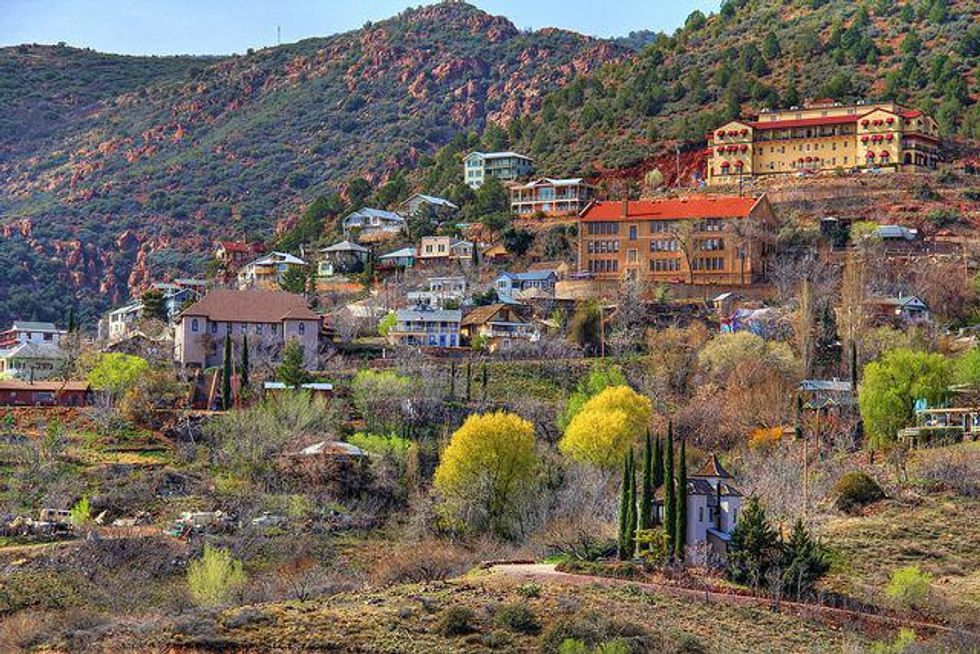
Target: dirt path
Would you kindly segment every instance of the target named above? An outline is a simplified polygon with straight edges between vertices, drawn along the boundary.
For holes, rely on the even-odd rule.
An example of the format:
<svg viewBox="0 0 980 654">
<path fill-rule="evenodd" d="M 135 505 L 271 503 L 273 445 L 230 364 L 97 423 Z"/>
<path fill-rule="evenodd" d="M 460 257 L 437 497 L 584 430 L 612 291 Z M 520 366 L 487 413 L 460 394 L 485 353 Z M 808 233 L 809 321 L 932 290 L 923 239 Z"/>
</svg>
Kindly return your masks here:
<svg viewBox="0 0 980 654">
<path fill-rule="evenodd" d="M 610 588 L 632 587 L 673 597 L 769 610 L 773 608 L 773 602 L 766 598 L 675 586 L 654 582 L 647 582 L 568 573 L 556 570 L 555 564 L 500 564 L 489 568 L 490 574 L 526 582 L 553 583 L 573 586 L 598 585 Z M 967 636 L 980 639 L 980 633 L 951 627 L 943 624 L 919 620 L 914 620 L 825 606 L 785 601 L 779 601 L 778 611 L 805 619 L 817 620 L 835 626 L 844 623 L 857 623 L 869 628 L 891 628 L 910 627 L 921 633 L 942 633 Z"/>
</svg>

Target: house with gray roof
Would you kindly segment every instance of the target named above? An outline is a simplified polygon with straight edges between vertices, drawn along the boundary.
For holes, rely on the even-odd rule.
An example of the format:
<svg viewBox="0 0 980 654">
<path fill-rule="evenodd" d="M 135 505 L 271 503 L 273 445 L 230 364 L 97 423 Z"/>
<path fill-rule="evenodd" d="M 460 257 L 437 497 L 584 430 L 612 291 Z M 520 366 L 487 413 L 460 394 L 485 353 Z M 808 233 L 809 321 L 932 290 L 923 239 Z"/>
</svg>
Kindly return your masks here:
<svg viewBox="0 0 980 654">
<path fill-rule="evenodd" d="M 406 226 L 406 219 L 398 213 L 380 209 L 365 207 L 353 212 L 343 219 L 342 226 L 346 237 L 355 230 L 359 230 L 359 237 L 381 237 L 387 235 L 392 235 L 402 232 Z"/>
<path fill-rule="evenodd" d="M 389 331 L 388 338 L 393 344 L 417 347 L 458 347 L 460 343 L 460 325 L 463 313 L 457 309 L 433 309 L 424 307 L 396 310 L 396 325 Z"/>
<path fill-rule="evenodd" d="M 439 217 L 447 217 L 459 210 L 459 206 L 447 199 L 435 196 L 420 193 L 416 193 L 401 203 L 400 207 L 404 214 L 408 216 L 417 216 L 423 212 L 430 209 L 436 213 Z"/>
<path fill-rule="evenodd" d="M 342 275 L 355 274 L 363 272 L 370 257 L 370 249 L 348 240 L 345 240 L 319 250 L 321 258 L 318 264 L 318 277 L 330 277 L 336 275 Z"/>
<path fill-rule="evenodd" d="M 506 271 L 500 274 L 494 282 L 494 288 L 500 300 L 505 302 L 514 300 L 517 295 L 531 289 L 538 289 L 552 295 L 559 277 L 554 270 L 536 270 L 518 273 Z"/>
</svg>

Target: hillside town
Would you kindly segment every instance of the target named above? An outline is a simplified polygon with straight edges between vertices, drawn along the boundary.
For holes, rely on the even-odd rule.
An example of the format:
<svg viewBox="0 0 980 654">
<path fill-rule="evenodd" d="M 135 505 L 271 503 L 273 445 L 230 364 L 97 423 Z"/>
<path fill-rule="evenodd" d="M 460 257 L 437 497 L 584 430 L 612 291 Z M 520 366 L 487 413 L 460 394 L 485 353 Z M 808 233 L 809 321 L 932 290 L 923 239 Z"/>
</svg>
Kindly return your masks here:
<svg viewBox="0 0 980 654">
<path fill-rule="evenodd" d="M 950 129 L 949 108 L 882 91 L 899 83 L 804 99 L 793 68 L 783 98 L 761 91 L 688 124 L 685 140 L 650 130 L 635 142 L 650 155 L 626 163 L 551 156 L 562 145 L 520 135 L 524 119 L 491 121 L 428 152 L 388 161 L 384 173 L 359 172 L 329 192 L 309 192 L 258 231 L 232 206 L 215 233 L 202 227 L 187 250 L 165 238 L 155 257 L 119 238 L 141 264 L 97 302 L 70 303 L 62 318 L 29 303 L 0 330 L 0 651 L 156 651 L 545 652 L 557 654 L 642 654 L 648 652 L 972 652 L 980 646 L 980 272 L 980 146 Z M 701 31 L 756 9 L 726 1 L 717 15 L 692 14 L 677 36 L 651 38 L 643 56 L 673 56 Z M 446 1 L 431 11 L 461 13 L 496 39 L 503 27 L 467 5 Z M 542 121 L 569 122 L 555 107 L 568 101 L 575 82 L 562 83 L 544 102 Z M 283 164 L 282 187 L 305 192 L 311 181 Z M 21 299 L 37 291 L 23 275 L 5 294 Z M 940 3 L 930 0 L 905 20 L 931 20 Z M 860 38 L 839 22 L 829 44 Z M 296 79 L 315 79 L 299 58 L 291 61 Z M 760 45 L 774 63 L 782 50 L 767 37 Z M 421 76 L 411 93 L 425 96 L 431 77 Z M 391 20 L 421 20 L 426 7 Z"/>
</svg>

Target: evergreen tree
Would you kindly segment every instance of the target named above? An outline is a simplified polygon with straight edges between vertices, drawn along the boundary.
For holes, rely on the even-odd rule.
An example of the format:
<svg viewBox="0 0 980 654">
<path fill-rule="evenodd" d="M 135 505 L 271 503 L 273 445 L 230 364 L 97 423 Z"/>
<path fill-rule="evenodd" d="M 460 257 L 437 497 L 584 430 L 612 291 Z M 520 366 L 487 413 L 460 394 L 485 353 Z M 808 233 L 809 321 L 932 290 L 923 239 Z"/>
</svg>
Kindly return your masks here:
<svg viewBox="0 0 980 654">
<path fill-rule="evenodd" d="M 674 529 L 676 521 L 676 507 L 674 479 L 673 427 L 669 421 L 665 448 L 664 459 L 664 529 L 666 534 L 667 552 L 673 552 Z"/>
<path fill-rule="evenodd" d="M 652 439 L 648 430 L 646 434 L 644 453 L 641 490 L 638 519 L 638 529 L 645 530 L 652 526 L 652 513 L 654 488 L 653 483 L 654 474 L 653 467 L 653 450 Z"/>
<path fill-rule="evenodd" d="M 635 553 L 636 547 L 636 533 L 638 524 L 637 505 L 637 492 L 634 455 L 631 448 L 628 454 L 629 468 L 628 480 L 630 485 L 629 504 L 626 539 L 628 558 L 632 558 Z"/>
<path fill-rule="evenodd" d="M 679 456 L 677 468 L 676 498 L 674 537 L 675 556 L 680 561 L 684 561 L 686 540 L 687 520 L 686 488 L 687 484 L 686 459 L 686 439 L 681 438 Z"/>
<path fill-rule="evenodd" d="M 278 379 L 290 387 L 296 388 L 307 381 L 307 373 L 304 364 L 304 353 L 302 345 L 296 339 L 290 339 L 285 345 L 281 362 L 277 369 L 277 375 Z"/>
<path fill-rule="evenodd" d="M 162 292 L 155 289 L 151 289 L 142 294 L 141 299 L 143 306 L 143 312 L 142 314 L 144 318 L 157 320 L 164 322 L 168 322 L 168 316 L 167 309 L 164 302 L 164 297 Z"/>
<path fill-rule="evenodd" d="M 826 574 L 830 566 L 826 550 L 817 542 L 812 539 L 804 526 L 802 519 L 797 519 L 789 539 L 785 544 L 783 550 L 783 580 L 785 587 L 795 594 L 797 600 L 811 591 L 816 581 Z"/>
<path fill-rule="evenodd" d="M 758 587 L 765 579 L 769 570 L 781 562 L 782 554 L 781 542 L 777 533 L 767 520 L 765 512 L 757 498 L 751 497 L 743 508 L 731 537 L 728 550 L 728 558 L 729 574 L 733 581 Z"/>
<path fill-rule="evenodd" d="M 249 358 L 249 350 L 247 337 L 247 333 L 243 338 L 240 365 L 240 385 L 243 390 L 248 388 L 249 384 L 250 363 Z"/>
<path fill-rule="evenodd" d="M 629 495 L 630 491 L 629 476 L 629 455 L 624 457 L 619 510 L 618 533 L 618 556 L 621 560 L 625 560 L 629 558 L 627 533 L 629 526 L 629 504 L 630 500 Z"/>
<path fill-rule="evenodd" d="M 73 305 L 69 310 L 67 329 L 68 335 L 73 335 L 77 329 L 75 309 Z"/>
<path fill-rule="evenodd" d="M 222 379 L 222 408 L 226 410 L 230 409 L 232 405 L 232 345 L 230 336 L 226 335 L 224 343 Z"/>
<path fill-rule="evenodd" d="M 653 456 L 653 487 L 655 492 L 663 484 L 664 476 L 664 461 L 663 442 L 659 434 L 655 440 Z"/>
<path fill-rule="evenodd" d="M 471 401 L 472 371 L 471 362 L 467 362 L 466 367 L 466 401 L 468 405 Z"/>
</svg>

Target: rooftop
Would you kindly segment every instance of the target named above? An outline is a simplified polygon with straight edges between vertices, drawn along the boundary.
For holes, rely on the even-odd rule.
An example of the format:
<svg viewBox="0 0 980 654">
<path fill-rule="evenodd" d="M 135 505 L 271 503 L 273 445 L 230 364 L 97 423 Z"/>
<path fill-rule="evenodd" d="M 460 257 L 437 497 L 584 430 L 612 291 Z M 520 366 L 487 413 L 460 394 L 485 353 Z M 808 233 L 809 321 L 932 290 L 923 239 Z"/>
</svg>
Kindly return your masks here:
<svg viewBox="0 0 980 654">
<path fill-rule="evenodd" d="M 463 318 L 461 325 L 465 326 L 472 325 L 480 325 L 489 322 L 497 313 L 506 308 L 507 305 L 500 303 L 478 307 L 474 309 Z"/>
<path fill-rule="evenodd" d="M 711 457 L 691 476 L 703 478 L 706 477 L 713 477 L 727 479 L 733 479 L 733 476 L 724 469 L 720 463 L 717 454 L 712 453 Z"/>
<path fill-rule="evenodd" d="M 49 332 L 56 332 L 60 331 L 53 323 L 47 322 L 14 321 L 11 328 L 12 331 L 26 331 Z"/>
<path fill-rule="evenodd" d="M 288 253 L 274 251 L 249 263 L 249 266 L 284 263 L 296 265 L 307 265 L 307 263 L 301 259 Z"/>
<path fill-rule="evenodd" d="M 398 322 L 460 322 L 462 317 L 462 312 L 457 309 L 445 310 L 409 308 L 411 309 L 399 309 L 396 313 L 396 318 Z"/>
<path fill-rule="evenodd" d="M 32 382 L 19 380 L 0 380 L 0 391 L 23 391 L 28 390 L 46 392 L 77 391 L 86 391 L 90 389 L 90 383 L 83 381 L 36 381 Z"/>
<path fill-rule="evenodd" d="M 415 257 L 417 253 L 417 249 L 414 247 L 406 247 L 380 256 L 379 259 L 392 258 L 402 258 Z"/>
<path fill-rule="evenodd" d="M 516 152 L 510 151 L 489 152 L 483 153 L 485 152 L 474 151 L 467 155 L 467 158 L 474 156 L 484 159 L 491 159 L 515 157 L 525 159 L 530 161 L 532 158 Z"/>
<path fill-rule="evenodd" d="M 632 201 L 596 201 L 585 209 L 581 218 L 583 222 L 619 221 L 624 219 L 645 220 L 682 220 L 716 218 L 744 218 L 749 216 L 757 204 L 763 200 L 765 196 L 722 196 L 695 196 Z"/>
<path fill-rule="evenodd" d="M 435 196 L 420 193 L 416 193 L 401 203 L 403 206 L 413 199 L 418 198 L 430 204 L 455 209 L 460 208 L 455 204 L 447 199 Z"/>
<path fill-rule="evenodd" d="M 321 249 L 320 253 L 345 252 L 349 251 L 363 253 L 370 253 L 369 249 L 362 246 L 349 240 L 343 240 L 343 241 Z"/>
<path fill-rule="evenodd" d="M 849 393 L 851 390 L 851 381 L 833 380 L 828 380 L 808 379 L 802 381 L 800 385 L 800 390 L 812 392 L 834 392 Z"/>
<path fill-rule="evenodd" d="M 213 321 L 234 322 L 269 323 L 281 321 L 285 319 L 300 320 L 319 320 L 318 316 L 308 307 L 304 298 L 298 294 L 261 290 L 229 290 L 221 289 L 212 291 L 183 311 L 181 316 L 203 316 Z"/>
</svg>

